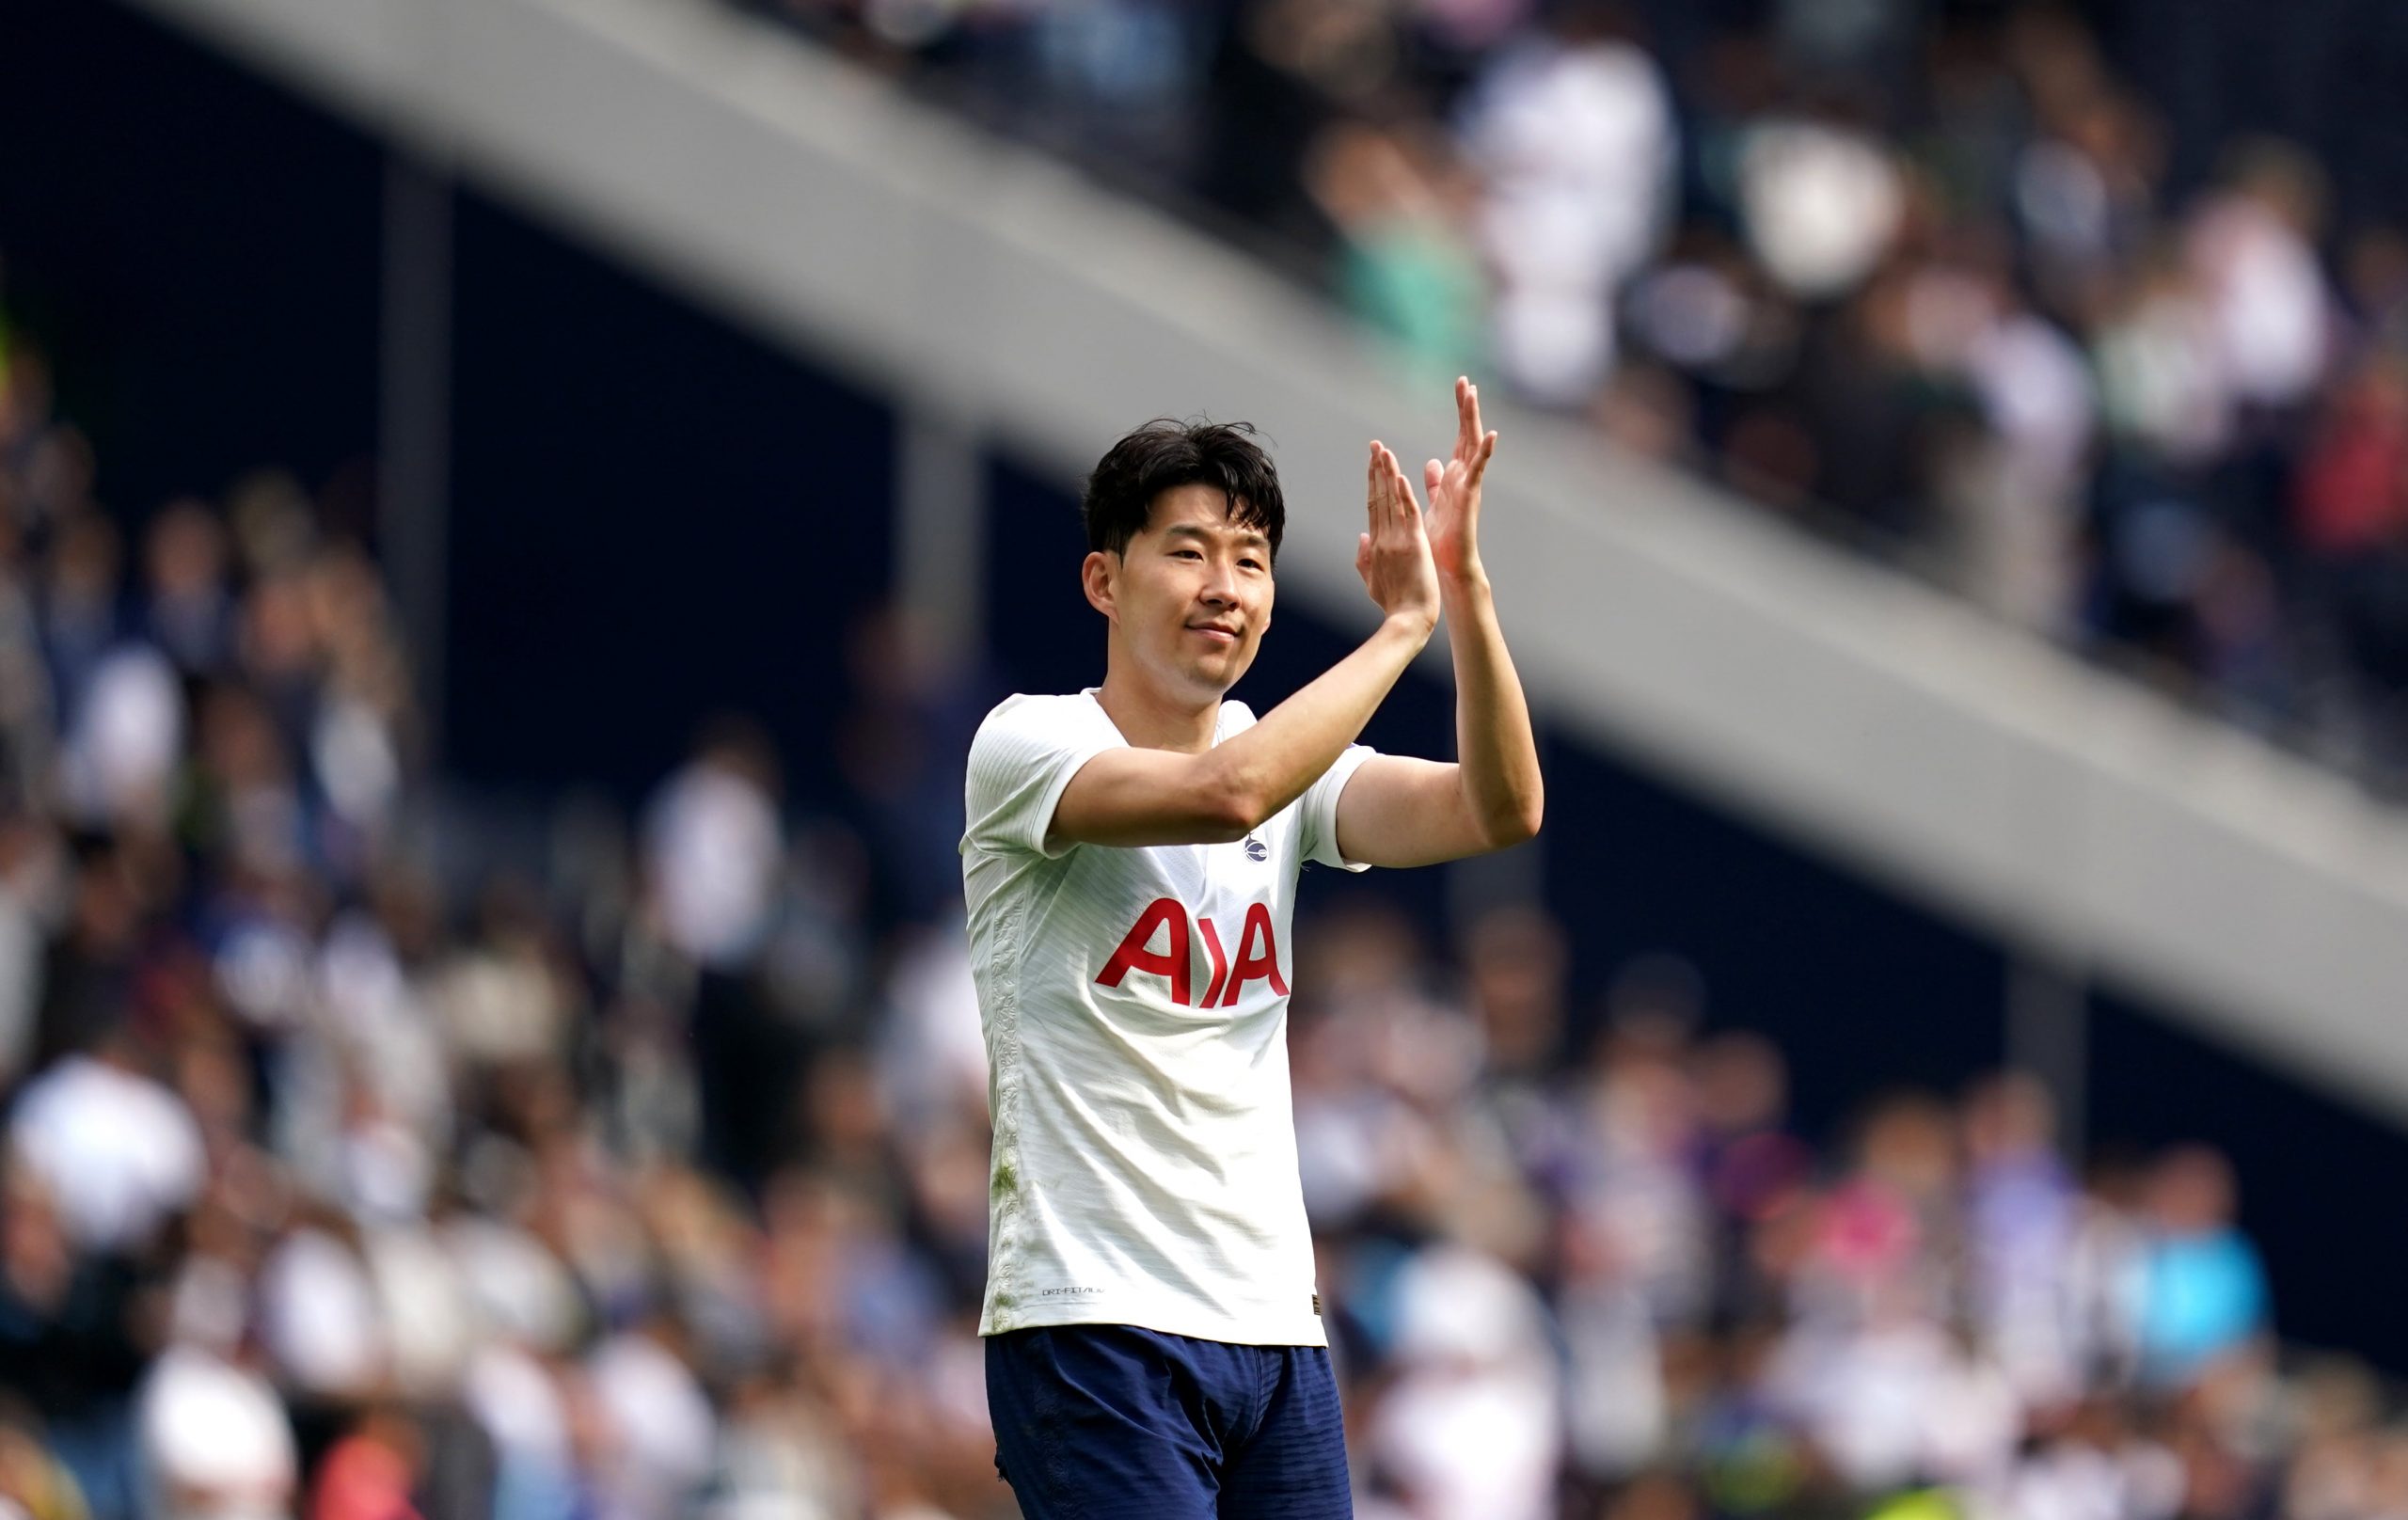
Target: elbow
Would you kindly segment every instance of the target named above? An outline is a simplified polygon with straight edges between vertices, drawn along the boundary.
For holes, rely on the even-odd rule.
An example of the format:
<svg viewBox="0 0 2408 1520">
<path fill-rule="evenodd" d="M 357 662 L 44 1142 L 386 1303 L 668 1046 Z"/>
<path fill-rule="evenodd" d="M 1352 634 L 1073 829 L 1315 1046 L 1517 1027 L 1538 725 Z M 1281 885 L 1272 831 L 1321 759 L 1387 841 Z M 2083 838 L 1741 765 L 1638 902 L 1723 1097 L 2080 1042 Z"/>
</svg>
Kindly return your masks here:
<svg viewBox="0 0 2408 1520">
<path fill-rule="evenodd" d="M 1243 839 L 1259 827 L 1268 815 L 1259 805 L 1251 790 L 1239 778 L 1225 771 L 1212 772 L 1197 804 L 1198 824 L 1208 834 L 1207 843 L 1227 843 Z"/>
<path fill-rule="evenodd" d="M 1542 795 L 1534 794 L 1519 803 L 1513 810 L 1491 821 L 1489 831 L 1489 842 L 1491 849 L 1502 849 L 1527 843 L 1538 835 L 1543 822 L 1544 801 Z"/>
<path fill-rule="evenodd" d="M 1241 798 L 1229 794 L 1213 798 L 1204 809 L 1201 823 L 1208 843 L 1228 843 L 1245 838 L 1260 822 L 1251 806 Z"/>
</svg>

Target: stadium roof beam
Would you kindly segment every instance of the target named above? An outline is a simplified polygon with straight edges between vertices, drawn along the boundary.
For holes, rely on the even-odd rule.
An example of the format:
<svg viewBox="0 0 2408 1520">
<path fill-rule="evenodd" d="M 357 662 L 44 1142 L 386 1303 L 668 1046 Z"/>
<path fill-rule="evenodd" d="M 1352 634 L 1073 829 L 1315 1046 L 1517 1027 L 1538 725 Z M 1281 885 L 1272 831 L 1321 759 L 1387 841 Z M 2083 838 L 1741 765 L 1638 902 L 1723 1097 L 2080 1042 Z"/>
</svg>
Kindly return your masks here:
<svg viewBox="0 0 2408 1520">
<path fill-rule="evenodd" d="M 1514 462 L 1493 487 L 1485 544 L 1523 671 L 1548 717 L 1988 927 L 2056 964 L 2105 974 L 2395 1116 L 2408 1112 L 2408 824 L 2343 780 L 2100 673 L 1903 578 L 1801 540 L 1694 482 L 1640 467 L 1576 429 L 1501 412 Z M 1275 419 L 1283 472 L 1295 500 L 1353 500 L 1362 440 L 1427 412 L 1429 398 L 1331 312 L 1236 256 L 1089 185 L 1069 170 L 956 124 L 850 68 L 701 0 L 138 0 L 531 211 L 606 245 L 703 303 L 1074 474 L 1133 417 L 1163 411 Z M 1349 515 L 1296 513 L 1282 588 L 1342 623 L 1361 617 Z"/>
</svg>

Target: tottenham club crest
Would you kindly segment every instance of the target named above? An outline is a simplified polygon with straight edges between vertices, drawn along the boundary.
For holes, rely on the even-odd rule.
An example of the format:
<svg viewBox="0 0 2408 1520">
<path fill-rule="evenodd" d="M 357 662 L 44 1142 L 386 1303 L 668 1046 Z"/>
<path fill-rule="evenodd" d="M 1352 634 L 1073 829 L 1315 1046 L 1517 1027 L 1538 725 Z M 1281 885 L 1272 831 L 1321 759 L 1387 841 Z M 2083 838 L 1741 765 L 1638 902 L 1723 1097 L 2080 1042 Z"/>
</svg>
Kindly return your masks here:
<svg viewBox="0 0 2408 1520">
<path fill-rule="evenodd" d="M 1262 862 L 1267 858 L 1268 850 L 1264 843 L 1249 834 L 1244 842 L 1244 850 L 1250 859 L 1256 862 Z"/>
</svg>

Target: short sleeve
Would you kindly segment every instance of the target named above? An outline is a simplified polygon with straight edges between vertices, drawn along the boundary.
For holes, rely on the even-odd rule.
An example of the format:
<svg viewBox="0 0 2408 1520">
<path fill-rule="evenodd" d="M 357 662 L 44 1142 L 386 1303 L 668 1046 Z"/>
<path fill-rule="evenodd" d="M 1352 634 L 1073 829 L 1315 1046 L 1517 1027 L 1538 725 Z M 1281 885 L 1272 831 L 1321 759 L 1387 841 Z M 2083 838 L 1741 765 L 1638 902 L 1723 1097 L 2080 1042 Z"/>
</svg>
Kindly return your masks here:
<svg viewBox="0 0 2408 1520">
<path fill-rule="evenodd" d="M 1125 744 L 1106 716 L 1084 697 L 1061 698 L 1015 695 L 995 708 L 980 726 L 970 749 L 965 785 L 965 848 L 974 847 L 991 853 L 1021 851 L 1056 859 L 1073 847 L 1066 842 L 1047 850 L 1046 835 L 1059 800 L 1081 767 L 1098 753 Z"/>
<path fill-rule="evenodd" d="M 1366 745 L 1351 744 L 1302 797 L 1302 858 L 1356 873 L 1369 868 L 1369 863 L 1349 861 L 1341 855 L 1338 839 L 1338 806 L 1343 789 L 1362 764 L 1380 752 Z"/>
</svg>

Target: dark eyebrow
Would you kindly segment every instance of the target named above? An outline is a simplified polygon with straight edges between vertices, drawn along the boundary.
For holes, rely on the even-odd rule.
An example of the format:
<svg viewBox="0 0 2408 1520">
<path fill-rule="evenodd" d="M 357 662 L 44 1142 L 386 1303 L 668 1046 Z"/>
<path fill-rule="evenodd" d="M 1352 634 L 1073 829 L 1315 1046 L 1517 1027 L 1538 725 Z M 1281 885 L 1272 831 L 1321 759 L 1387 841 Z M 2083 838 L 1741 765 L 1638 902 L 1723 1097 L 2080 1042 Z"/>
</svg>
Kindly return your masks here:
<svg viewBox="0 0 2408 1520">
<path fill-rule="evenodd" d="M 1188 537 L 1209 540 L 1213 536 L 1211 530 L 1195 524 L 1178 524 L 1164 530 L 1164 538 Z M 1248 546 L 1268 548 L 1268 539 L 1263 534 L 1246 529 L 1236 535 L 1241 543 Z"/>
</svg>

